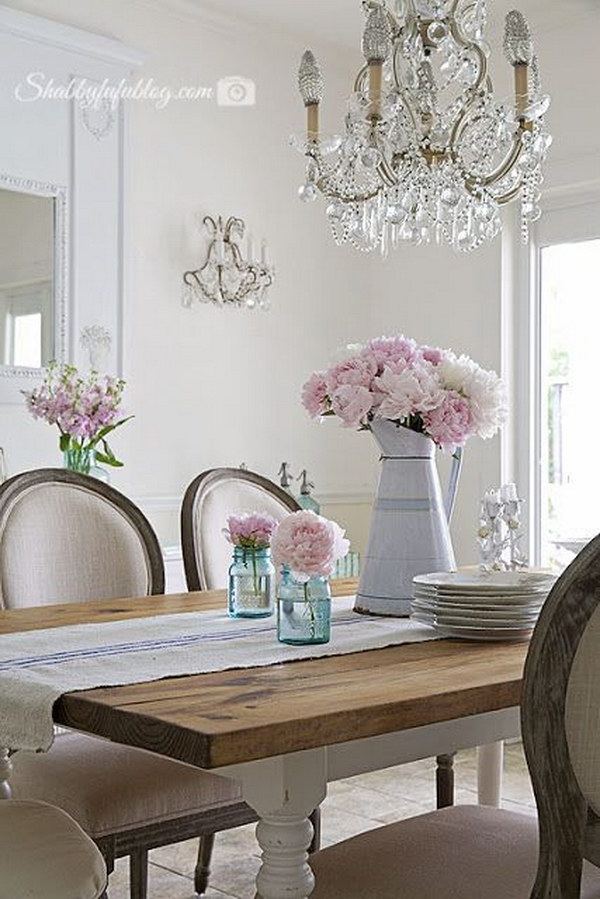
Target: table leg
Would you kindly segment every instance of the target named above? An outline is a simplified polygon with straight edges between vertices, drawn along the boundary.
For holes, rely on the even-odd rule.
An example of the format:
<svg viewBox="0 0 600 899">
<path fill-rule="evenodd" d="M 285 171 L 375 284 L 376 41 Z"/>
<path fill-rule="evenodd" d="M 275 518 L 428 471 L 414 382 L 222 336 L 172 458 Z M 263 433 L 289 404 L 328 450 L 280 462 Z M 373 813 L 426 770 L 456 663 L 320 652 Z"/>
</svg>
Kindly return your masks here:
<svg viewBox="0 0 600 899">
<path fill-rule="evenodd" d="M 10 799 L 12 794 L 9 782 L 10 776 L 12 772 L 12 763 L 10 759 L 9 750 L 5 748 L 0 747 L 0 799 Z"/>
<path fill-rule="evenodd" d="M 436 790 L 437 808 L 440 809 L 454 805 L 454 761 L 456 753 L 452 753 L 437 756 L 436 761 Z"/>
<path fill-rule="evenodd" d="M 262 865 L 257 876 L 257 895 L 262 899 L 307 899 L 314 889 L 314 876 L 308 863 L 308 850 L 314 832 L 308 817 L 326 796 L 326 754 L 323 748 L 263 760 L 239 767 L 234 775 L 242 781 L 244 800 L 261 815 L 256 832 L 262 852 Z"/>
<path fill-rule="evenodd" d="M 502 785 L 504 746 L 502 741 L 478 747 L 478 804 L 496 807 L 500 807 Z"/>
</svg>

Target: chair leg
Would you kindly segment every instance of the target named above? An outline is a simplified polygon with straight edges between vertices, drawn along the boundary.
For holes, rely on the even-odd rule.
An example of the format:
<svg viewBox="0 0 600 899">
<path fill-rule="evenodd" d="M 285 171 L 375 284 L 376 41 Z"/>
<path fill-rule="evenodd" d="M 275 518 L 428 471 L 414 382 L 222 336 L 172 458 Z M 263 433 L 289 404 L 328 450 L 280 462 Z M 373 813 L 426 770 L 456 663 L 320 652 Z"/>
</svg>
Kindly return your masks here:
<svg viewBox="0 0 600 899">
<path fill-rule="evenodd" d="M 454 805 L 454 761 L 455 753 L 437 756 L 436 783 L 436 788 L 437 808 L 439 809 Z"/>
<path fill-rule="evenodd" d="M 194 885 L 195 891 L 198 896 L 204 895 L 208 888 L 208 884 L 210 873 L 210 866 L 215 837 L 215 833 L 205 835 L 200 838 L 197 862 L 194 874 Z"/>
<path fill-rule="evenodd" d="M 311 814 L 310 818 L 313 828 L 313 837 L 310 845 L 308 849 L 309 855 L 319 850 L 321 838 L 321 811 L 319 806 Z"/>
<path fill-rule="evenodd" d="M 148 893 L 148 850 L 134 850 L 130 856 L 130 899 L 147 899 Z"/>
</svg>

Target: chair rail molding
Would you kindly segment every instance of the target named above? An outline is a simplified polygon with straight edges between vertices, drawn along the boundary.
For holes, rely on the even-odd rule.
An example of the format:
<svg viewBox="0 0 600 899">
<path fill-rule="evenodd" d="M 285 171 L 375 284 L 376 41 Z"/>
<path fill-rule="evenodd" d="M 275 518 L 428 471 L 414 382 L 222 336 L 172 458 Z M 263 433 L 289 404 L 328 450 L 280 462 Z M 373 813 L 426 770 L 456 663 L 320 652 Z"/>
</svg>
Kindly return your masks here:
<svg viewBox="0 0 600 899">
<path fill-rule="evenodd" d="M 46 194 L 55 196 L 54 301 L 54 330 L 53 356 L 87 369 L 90 355 L 79 339 L 83 330 L 95 328 L 110 335 L 103 363 L 107 372 L 122 375 L 124 171 L 125 167 L 124 141 L 125 117 L 122 101 L 87 97 L 87 103 L 71 90 L 64 97 L 50 96 L 49 86 L 61 88 L 84 81 L 88 91 L 103 84 L 115 87 L 145 60 L 142 53 L 115 40 L 0 5 L 0 77 L 5 88 L 0 95 L 0 116 L 11 123 L 11 140 L 0 147 L 0 186 L 21 192 L 40 193 L 35 185 L 48 187 Z M 11 369 L 0 366 L 0 404 L 23 402 L 20 391 L 31 386 L 41 374 L 41 369 Z"/>
</svg>

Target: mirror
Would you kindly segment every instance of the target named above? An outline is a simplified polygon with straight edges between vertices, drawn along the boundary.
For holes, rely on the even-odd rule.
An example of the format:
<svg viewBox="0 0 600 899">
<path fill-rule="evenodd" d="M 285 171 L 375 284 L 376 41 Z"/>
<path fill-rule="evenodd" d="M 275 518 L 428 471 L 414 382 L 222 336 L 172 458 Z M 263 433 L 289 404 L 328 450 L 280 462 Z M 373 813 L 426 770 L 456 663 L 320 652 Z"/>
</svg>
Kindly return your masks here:
<svg viewBox="0 0 600 899">
<path fill-rule="evenodd" d="M 40 369 L 57 355 L 55 295 L 55 197 L 0 188 L 0 364 L 10 369 Z"/>
</svg>

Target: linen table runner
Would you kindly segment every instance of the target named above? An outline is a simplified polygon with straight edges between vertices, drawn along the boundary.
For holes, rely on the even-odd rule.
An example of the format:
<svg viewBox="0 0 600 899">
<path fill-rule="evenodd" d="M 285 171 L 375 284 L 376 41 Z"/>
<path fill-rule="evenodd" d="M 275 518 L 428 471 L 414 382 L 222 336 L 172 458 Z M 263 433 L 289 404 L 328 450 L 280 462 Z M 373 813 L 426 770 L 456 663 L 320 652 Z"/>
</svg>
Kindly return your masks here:
<svg viewBox="0 0 600 899">
<path fill-rule="evenodd" d="M 48 750 L 53 742 L 52 706 L 63 693 L 95 688 L 154 681 L 167 677 L 206 673 L 224 670 L 269 665 L 282 662 L 338 655 L 439 638 L 432 628 L 404 619 L 358 615 L 352 611 L 353 596 L 332 602 L 332 638 L 329 644 L 296 647 L 279 643 L 276 637 L 276 619 L 230 619 L 224 611 L 192 612 L 95 624 L 86 624 L 0 635 L 0 746 L 12 749 Z"/>
</svg>

